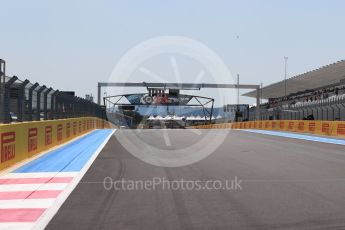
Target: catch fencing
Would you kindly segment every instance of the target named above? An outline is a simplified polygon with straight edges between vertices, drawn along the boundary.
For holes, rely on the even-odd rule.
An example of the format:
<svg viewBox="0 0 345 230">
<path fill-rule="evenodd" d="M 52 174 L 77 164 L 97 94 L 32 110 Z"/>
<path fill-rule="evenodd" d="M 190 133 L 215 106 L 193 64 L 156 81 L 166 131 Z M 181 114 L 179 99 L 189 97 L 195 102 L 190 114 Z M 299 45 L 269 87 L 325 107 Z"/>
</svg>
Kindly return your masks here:
<svg viewBox="0 0 345 230">
<path fill-rule="evenodd" d="M 73 92 L 62 91 L 53 89 L 44 85 L 37 83 L 32 83 L 28 80 L 21 80 L 16 76 L 6 76 L 6 68 L 4 60 L 0 59 L 0 123 L 4 123 L 30 121 L 50 120 L 83 117 L 96 117 L 106 119 L 105 108 L 91 101 L 75 96 Z"/>
</svg>

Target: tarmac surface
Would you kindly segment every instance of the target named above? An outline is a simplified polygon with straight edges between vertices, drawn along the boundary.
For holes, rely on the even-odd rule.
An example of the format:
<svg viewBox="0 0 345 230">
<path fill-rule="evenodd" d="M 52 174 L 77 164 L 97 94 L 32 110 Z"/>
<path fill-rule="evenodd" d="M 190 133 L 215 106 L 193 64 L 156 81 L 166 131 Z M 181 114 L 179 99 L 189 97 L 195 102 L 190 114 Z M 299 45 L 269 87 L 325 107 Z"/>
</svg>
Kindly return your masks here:
<svg viewBox="0 0 345 230">
<path fill-rule="evenodd" d="M 179 167 L 161 167 L 148 164 L 129 153 L 118 141 L 135 135 L 150 145 L 158 148 L 170 150 L 185 148 L 189 145 L 205 145 L 200 140 L 207 134 L 208 130 L 117 130 L 78 185 L 45 229 L 165 229 L 169 230 L 186 229 L 345 229 L 345 147 L 341 145 L 314 142 L 233 130 L 229 132 L 222 130 L 215 131 L 220 135 L 227 135 L 224 141 L 217 150 L 203 160 L 187 166 Z M 123 189 L 120 185 L 134 181 L 141 188 L 139 182 L 157 180 L 157 178 L 173 181 L 201 181 L 201 187 L 178 187 L 168 189 L 168 185 L 145 189 Z M 114 181 L 123 181 L 115 188 L 108 189 L 113 183 L 103 183 L 105 178 L 110 178 Z M 206 189 L 205 184 L 211 182 Z M 220 182 L 223 187 L 219 189 Z M 148 146 L 142 146 L 143 150 Z"/>
</svg>

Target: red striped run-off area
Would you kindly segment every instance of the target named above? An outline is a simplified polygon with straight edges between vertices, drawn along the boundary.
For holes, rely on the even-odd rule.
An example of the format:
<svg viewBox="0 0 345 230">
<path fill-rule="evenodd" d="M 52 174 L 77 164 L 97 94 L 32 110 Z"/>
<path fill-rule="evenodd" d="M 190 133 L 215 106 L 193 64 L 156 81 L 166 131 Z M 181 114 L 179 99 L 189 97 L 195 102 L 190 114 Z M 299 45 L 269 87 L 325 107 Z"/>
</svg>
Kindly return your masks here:
<svg viewBox="0 0 345 230">
<path fill-rule="evenodd" d="M 43 229 L 58 210 L 59 208 L 73 190 L 114 131 L 112 130 L 96 130 L 59 148 L 50 151 L 36 159 L 34 159 L 16 169 L 10 173 L 5 173 L 0 176 L 0 229 L 15 230 Z"/>
<path fill-rule="evenodd" d="M 11 173 L 1 176 L 0 177 L 0 229 L 31 229 L 35 223 L 44 213 L 48 208 L 52 206 L 57 198 L 66 187 L 70 184 L 77 173 L 75 172 L 38 172 L 36 173 Z"/>
</svg>

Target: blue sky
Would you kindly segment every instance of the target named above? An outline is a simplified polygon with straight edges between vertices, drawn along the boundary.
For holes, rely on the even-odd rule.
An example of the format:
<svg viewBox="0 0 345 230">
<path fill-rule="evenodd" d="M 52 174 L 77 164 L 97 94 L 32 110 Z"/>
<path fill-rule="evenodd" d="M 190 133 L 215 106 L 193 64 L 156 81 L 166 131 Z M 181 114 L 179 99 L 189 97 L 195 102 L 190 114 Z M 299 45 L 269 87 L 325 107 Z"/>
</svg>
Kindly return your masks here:
<svg viewBox="0 0 345 230">
<path fill-rule="evenodd" d="M 240 74 L 242 83 L 259 84 L 261 81 L 265 85 L 284 79 L 284 56 L 288 56 L 288 75 L 293 76 L 345 58 L 344 52 L 345 44 L 345 2 L 332 0 L 325 1 L 309 0 L 304 1 L 292 0 L 281 1 L 267 0 L 255 1 L 187 0 L 165 1 L 161 0 L 131 1 L 113 1 L 109 0 L 89 1 L 38 1 L 0 0 L 0 31 L 0 58 L 7 60 L 7 73 L 51 86 L 56 89 L 73 90 L 80 96 L 89 93 L 96 94 L 96 85 L 98 81 L 107 81 L 116 63 L 126 51 L 135 45 L 152 37 L 168 35 L 185 36 L 202 42 L 217 53 L 223 60 L 233 75 Z M 242 97 L 241 102 L 253 103 L 253 100 Z M 186 76 L 185 82 L 193 81 Z"/>
</svg>

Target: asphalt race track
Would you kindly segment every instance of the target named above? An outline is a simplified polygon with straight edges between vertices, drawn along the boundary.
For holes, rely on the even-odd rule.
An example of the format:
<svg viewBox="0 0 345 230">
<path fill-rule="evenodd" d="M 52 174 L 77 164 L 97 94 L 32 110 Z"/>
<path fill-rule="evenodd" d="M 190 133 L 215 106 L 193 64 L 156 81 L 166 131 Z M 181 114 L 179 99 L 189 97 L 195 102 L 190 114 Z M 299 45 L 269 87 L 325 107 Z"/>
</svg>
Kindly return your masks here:
<svg viewBox="0 0 345 230">
<path fill-rule="evenodd" d="M 172 168 L 153 166 L 138 159 L 126 151 L 118 141 L 130 132 L 133 132 L 149 144 L 164 149 L 184 148 L 192 143 L 198 143 L 198 138 L 204 137 L 206 130 L 197 131 L 189 130 L 117 130 L 81 181 L 48 225 L 47 229 L 169 229 L 339 229 L 345 229 L 345 147 L 341 145 L 314 142 L 239 131 L 231 131 L 221 146 L 207 158 L 188 166 Z M 151 180 L 156 177 L 165 178 L 170 181 L 185 179 L 205 181 L 218 180 L 223 181 L 238 178 L 241 182 L 241 188 L 229 190 L 219 189 L 202 189 L 198 190 L 174 189 L 135 190 L 127 191 L 116 189 L 105 190 L 103 181 L 107 176 L 115 180 Z M 216 130 L 221 134 L 225 130 Z M 169 139 L 167 143 L 166 133 Z"/>
</svg>

